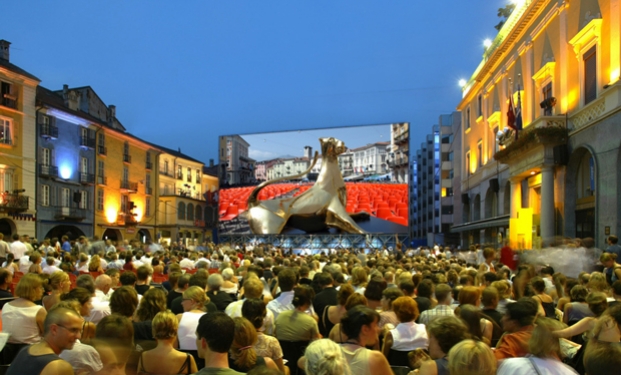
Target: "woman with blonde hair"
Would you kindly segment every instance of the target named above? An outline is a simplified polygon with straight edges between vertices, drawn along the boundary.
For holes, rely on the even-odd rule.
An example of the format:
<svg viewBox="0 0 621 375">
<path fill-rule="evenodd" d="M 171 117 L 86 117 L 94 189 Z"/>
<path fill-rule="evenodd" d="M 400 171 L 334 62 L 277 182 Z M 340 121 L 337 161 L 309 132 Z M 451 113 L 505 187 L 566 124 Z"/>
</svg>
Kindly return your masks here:
<svg viewBox="0 0 621 375">
<path fill-rule="evenodd" d="M 195 351 L 197 350 L 196 338 L 196 329 L 198 326 L 199 320 L 206 312 L 206 306 L 210 301 L 206 295 L 205 290 L 197 286 L 191 286 L 182 293 L 182 306 L 185 312 L 177 315 L 178 325 L 178 331 L 179 349 Z"/>
<path fill-rule="evenodd" d="M 88 271 L 91 272 L 98 272 L 103 273 L 103 270 L 101 265 L 101 261 L 99 255 L 93 255 L 88 265 Z"/>
<path fill-rule="evenodd" d="M 157 313 L 152 321 L 152 334 L 157 342 L 157 346 L 154 349 L 142 352 L 138 364 L 138 374 L 143 375 L 149 375 L 154 374 L 161 375 L 192 374 L 198 371 L 196 363 L 193 357 L 189 354 L 178 351 L 174 347 L 177 340 L 178 325 L 178 321 L 174 314 L 168 310 Z"/>
<path fill-rule="evenodd" d="M 26 274 L 21 278 L 16 287 L 15 294 L 18 298 L 5 304 L 1 312 L 2 328 L 2 332 L 11 335 L 8 339 L 8 343 L 25 344 L 33 344 L 39 342 L 44 331 L 44 322 L 47 312 L 44 307 L 34 303 L 42 298 L 44 291 L 43 279 L 37 274 Z"/>
<path fill-rule="evenodd" d="M 328 339 L 314 340 L 306 349 L 304 354 L 305 362 L 304 370 L 307 375 L 351 375 L 351 371 L 339 345 Z"/>
<path fill-rule="evenodd" d="M 450 375 L 496 375 L 497 361 L 490 347 L 481 341 L 468 340 L 464 340 L 452 347 L 448 354 L 448 366 Z"/>
<path fill-rule="evenodd" d="M 515 300 L 511 299 L 512 295 L 512 289 L 510 283 L 506 280 L 500 280 L 498 281 L 492 282 L 491 286 L 497 289 L 499 297 L 498 305 L 496 309 L 502 315 L 506 314 L 506 304 L 515 302 Z"/>
<path fill-rule="evenodd" d="M 279 370 L 278 366 L 271 358 L 267 357 L 258 356 L 253 346 L 257 343 L 258 337 L 256 330 L 253 325 L 248 319 L 241 317 L 237 317 L 233 319 L 235 324 L 234 338 L 229 353 L 229 368 L 241 372 L 247 372 L 258 366 L 265 366 L 272 369 Z"/>
<path fill-rule="evenodd" d="M 42 303 L 45 309 L 49 311 L 52 307 L 61 300 L 61 294 L 68 293 L 71 287 L 71 282 L 69 277 L 67 273 L 60 271 L 56 271 L 50 275 L 49 282 L 49 286 L 51 290 L 50 294 L 43 297 Z"/>
</svg>

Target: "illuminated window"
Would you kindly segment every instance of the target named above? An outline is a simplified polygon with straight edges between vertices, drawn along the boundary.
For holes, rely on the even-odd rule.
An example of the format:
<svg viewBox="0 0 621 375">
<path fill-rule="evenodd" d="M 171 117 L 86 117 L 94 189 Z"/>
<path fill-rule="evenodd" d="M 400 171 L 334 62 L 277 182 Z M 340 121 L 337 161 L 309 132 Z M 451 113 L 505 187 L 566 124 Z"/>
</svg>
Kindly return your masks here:
<svg viewBox="0 0 621 375">
<path fill-rule="evenodd" d="M 121 212 L 126 214 L 129 213 L 129 196 L 127 195 L 121 195 Z"/>
<path fill-rule="evenodd" d="M 103 211 L 104 207 L 104 193 L 103 189 L 98 189 L 97 192 L 97 210 L 99 211 Z"/>
<path fill-rule="evenodd" d="M 41 185 L 41 205 L 46 207 L 50 205 L 50 186 L 48 185 Z"/>
<path fill-rule="evenodd" d="M 12 121 L 9 119 L 0 117 L 0 144 L 12 145 Z"/>
</svg>

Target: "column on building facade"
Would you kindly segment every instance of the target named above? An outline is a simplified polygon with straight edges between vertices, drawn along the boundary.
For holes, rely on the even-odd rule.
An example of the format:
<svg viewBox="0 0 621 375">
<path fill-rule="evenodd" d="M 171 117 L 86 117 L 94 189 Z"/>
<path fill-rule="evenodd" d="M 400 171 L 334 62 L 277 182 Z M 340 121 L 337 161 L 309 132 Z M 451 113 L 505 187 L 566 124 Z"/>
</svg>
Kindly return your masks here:
<svg viewBox="0 0 621 375">
<path fill-rule="evenodd" d="M 619 48 L 621 41 L 621 32 L 620 27 L 621 23 L 620 0 L 610 0 L 610 45 L 613 46 L 610 50 L 610 65 L 611 69 L 610 78 L 610 83 L 616 82 L 621 77 L 621 48 Z"/>
<path fill-rule="evenodd" d="M 540 223 L 541 235 L 544 246 L 550 243 L 554 236 L 554 231 L 555 223 L 554 216 L 555 212 L 554 193 L 554 166 L 543 166 L 541 170 L 542 177 L 541 188 L 541 208 Z"/>
<path fill-rule="evenodd" d="M 523 76 L 524 92 L 524 104 L 522 107 L 524 124 L 530 124 L 533 120 L 533 108 L 535 108 L 537 95 L 536 89 L 534 91 L 532 78 L 533 74 L 533 54 L 532 41 L 530 39 L 526 41 L 525 52 L 523 58 L 525 63 L 524 66 Z"/>
<path fill-rule="evenodd" d="M 559 58 L 555 60 L 559 62 L 559 77 L 558 81 L 560 86 L 559 90 L 559 94 L 557 97 L 561 97 L 560 104 L 560 113 L 567 113 L 568 109 L 568 73 L 567 75 L 568 68 L 567 53 L 568 49 L 567 24 L 567 9 L 568 5 L 562 4 L 559 14 L 559 44 L 560 42 Z"/>
<path fill-rule="evenodd" d="M 521 178 L 510 178 L 511 186 L 511 215 L 510 217 L 515 219 L 518 218 L 518 212 L 522 207 Z"/>
</svg>

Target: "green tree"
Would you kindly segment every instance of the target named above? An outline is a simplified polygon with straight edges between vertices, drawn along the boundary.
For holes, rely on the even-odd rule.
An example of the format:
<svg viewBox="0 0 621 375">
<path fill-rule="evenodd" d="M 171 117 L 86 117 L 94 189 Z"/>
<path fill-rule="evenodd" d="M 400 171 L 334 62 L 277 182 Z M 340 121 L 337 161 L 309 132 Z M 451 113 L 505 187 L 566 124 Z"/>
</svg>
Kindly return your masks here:
<svg viewBox="0 0 621 375">
<path fill-rule="evenodd" d="M 496 30 L 500 31 L 506 21 L 515 9 L 515 4 L 508 4 L 503 8 L 499 8 L 498 11 L 497 16 L 501 18 L 503 19 L 495 26 Z"/>
</svg>

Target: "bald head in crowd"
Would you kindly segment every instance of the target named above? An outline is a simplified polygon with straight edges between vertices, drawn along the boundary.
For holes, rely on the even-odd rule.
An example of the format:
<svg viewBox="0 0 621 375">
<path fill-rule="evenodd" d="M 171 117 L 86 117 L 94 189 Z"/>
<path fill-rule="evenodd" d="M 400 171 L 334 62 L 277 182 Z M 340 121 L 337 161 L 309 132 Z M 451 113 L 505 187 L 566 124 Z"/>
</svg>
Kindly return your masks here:
<svg viewBox="0 0 621 375">
<path fill-rule="evenodd" d="M 112 285 L 112 280 L 109 275 L 103 274 L 97 277 L 95 281 L 95 287 L 96 289 L 101 291 L 105 294 L 108 294 Z"/>
</svg>

